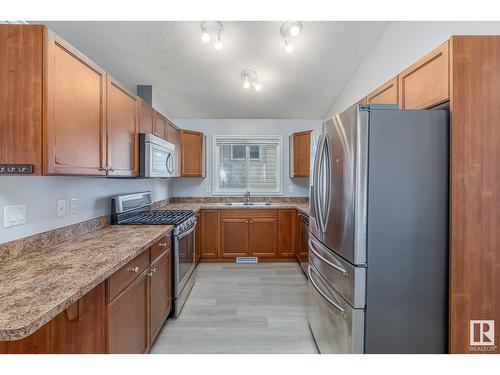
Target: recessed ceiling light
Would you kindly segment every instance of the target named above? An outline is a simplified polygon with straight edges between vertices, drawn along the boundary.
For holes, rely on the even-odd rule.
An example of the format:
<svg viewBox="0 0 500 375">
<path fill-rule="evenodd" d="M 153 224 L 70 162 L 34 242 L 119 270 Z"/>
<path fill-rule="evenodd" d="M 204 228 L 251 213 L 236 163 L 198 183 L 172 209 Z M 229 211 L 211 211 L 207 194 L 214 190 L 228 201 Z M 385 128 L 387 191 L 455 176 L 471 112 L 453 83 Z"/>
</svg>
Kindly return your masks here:
<svg viewBox="0 0 500 375">
<path fill-rule="evenodd" d="M 245 89 L 249 89 L 252 85 L 254 89 L 254 90 L 258 92 L 262 90 L 262 86 L 257 80 L 257 74 L 255 71 L 251 70 L 245 70 L 241 72 L 241 77 L 243 80 L 243 88 Z"/>
</svg>

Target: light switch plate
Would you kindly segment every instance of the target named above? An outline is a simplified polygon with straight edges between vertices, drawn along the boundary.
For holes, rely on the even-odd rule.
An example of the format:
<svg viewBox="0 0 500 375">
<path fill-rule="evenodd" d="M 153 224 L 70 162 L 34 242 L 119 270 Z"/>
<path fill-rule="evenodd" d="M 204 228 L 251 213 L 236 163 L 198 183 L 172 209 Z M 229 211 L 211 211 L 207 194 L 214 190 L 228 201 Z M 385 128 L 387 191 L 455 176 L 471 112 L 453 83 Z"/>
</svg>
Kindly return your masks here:
<svg viewBox="0 0 500 375">
<path fill-rule="evenodd" d="M 79 199 L 77 198 L 72 198 L 70 202 L 70 211 L 71 215 L 78 214 L 79 210 Z"/>
<path fill-rule="evenodd" d="M 21 205 L 13 205 L 4 207 L 4 227 L 6 228 L 25 224 L 27 222 L 26 211 L 26 203 Z"/>
<path fill-rule="evenodd" d="M 56 215 L 57 217 L 61 217 L 66 215 L 66 200 L 58 200 L 56 203 Z"/>
<path fill-rule="evenodd" d="M 289 193 L 293 193 L 294 191 L 294 187 L 295 186 L 291 185 L 289 187 Z"/>
<path fill-rule="evenodd" d="M 212 189 L 211 185 L 207 185 L 207 189 L 206 187 L 207 193 L 209 193 L 213 190 Z"/>
</svg>

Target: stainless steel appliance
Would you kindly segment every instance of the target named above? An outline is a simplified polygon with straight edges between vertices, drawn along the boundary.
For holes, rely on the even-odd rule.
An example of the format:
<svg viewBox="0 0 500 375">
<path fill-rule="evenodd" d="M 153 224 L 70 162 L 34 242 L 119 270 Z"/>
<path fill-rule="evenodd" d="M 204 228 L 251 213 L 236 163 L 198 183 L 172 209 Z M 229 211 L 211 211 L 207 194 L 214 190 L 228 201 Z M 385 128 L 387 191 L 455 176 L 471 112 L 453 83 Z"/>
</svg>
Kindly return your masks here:
<svg viewBox="0 0 500 375">
<path fill-rule="evenodd" d="M 118 196 L 112 198 L 112 215 L 111 220 L 112 224 L 132 224 L 155 225 L 174 225 L 173 236 L 173 313 L 175 317 L 178 317 L 195 281 L 195 269 L 197 262 L 195 254 L 195 232 L 197 221 L 193 211 L 189 210 L 151 210 L 152 202 L 151 191 Z"/>
<path fill-rule="evenodd" d="M 139 133 L 140 177 L 172 177 L 175 171 L 175 145 L 160 138 L 152 134 L 146 133 Z"/>
<path fill-rule="evenodd" d="M 449 152 L 448 113 L 444 110 L 398 110 L 396 106 L 370 105 L 355 105 L 324 124 L 315 155 L 311 182 L 309 252 L 309 324 L 321 353 L 447 353 L 448 258 L 448 156 Z"/>
</svg>

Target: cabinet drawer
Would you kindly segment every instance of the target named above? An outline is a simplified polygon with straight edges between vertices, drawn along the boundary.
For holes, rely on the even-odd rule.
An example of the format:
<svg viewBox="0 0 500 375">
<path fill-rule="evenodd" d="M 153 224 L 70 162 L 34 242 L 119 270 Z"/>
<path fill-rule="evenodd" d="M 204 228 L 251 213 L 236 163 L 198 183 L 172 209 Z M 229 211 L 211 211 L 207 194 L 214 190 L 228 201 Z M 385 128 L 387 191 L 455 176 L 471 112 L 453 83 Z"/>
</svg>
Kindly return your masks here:
<svg viewBox="0 0 500 375">
<path fill-rule="evenodd" d="M 172 247 L 172 233 L 171 230 L 168 234 L 150 248 L 150 263 L 152 263 L 157 259 L 166 251 Z"/>
<path fill-rule="evenodd" d="M 221 212 L 221 217 L 224 218 L 236 217 L 241 218 L 264 217 L 278 217 L 278 209 L 222 209 Z"/>
<path fill-rule="evenodd" d="M 117 271 L 107 279 L 106 284 L 106 300 L 108 304 L 111 301 L 123 290 L 139 276 L 149 265 L 149 251 L 145 251 L 129 262 L 123 267 Z"/>
</svg>

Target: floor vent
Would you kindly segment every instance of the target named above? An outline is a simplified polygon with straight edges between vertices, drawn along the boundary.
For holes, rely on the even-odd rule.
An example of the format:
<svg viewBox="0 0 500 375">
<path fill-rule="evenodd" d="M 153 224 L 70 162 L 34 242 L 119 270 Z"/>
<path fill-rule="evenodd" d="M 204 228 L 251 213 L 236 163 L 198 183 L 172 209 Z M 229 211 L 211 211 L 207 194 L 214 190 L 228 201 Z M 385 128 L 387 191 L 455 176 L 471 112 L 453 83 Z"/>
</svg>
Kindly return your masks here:
<svg viewBox="0 0 500 375">
<path fill-rule="evenodd" d="M 236 263 L 242 263 L 246 264 L 253 263 L 258 263 L 258 257 L 237 257 L 236 259 Z"/>
</svg>

